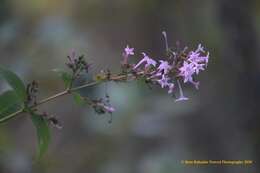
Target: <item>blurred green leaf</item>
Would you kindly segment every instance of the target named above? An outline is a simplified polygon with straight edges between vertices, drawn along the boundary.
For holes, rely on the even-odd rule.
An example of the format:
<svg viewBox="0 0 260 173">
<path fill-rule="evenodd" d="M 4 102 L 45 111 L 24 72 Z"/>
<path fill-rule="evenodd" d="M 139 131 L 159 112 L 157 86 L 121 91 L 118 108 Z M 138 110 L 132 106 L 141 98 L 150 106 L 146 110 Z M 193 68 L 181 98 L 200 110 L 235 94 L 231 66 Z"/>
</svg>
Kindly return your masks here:
<svg viewBox="0 0 260 173">
<path fill-rule="evenodd" d="M 66 88 L 69 87 L 72 81 L 72 75 L 60 69 L 53 69 L 54 72 L 57 72 L 63 81 L 65 85 Z"/>
<path fill-rule="evenodd" d="M 22 106 L 23 102 L 20 101 L 15 91 L 11 90 L 9 90 L 0 95 L 0 118 L 2 118 L 17 111 L 22 108 Z"/>
<path fill-rule="evenodd" d="M 13 72 L 2 67 L 0 67 L 0 74 L 8 83 L 14 90 L 18 97 L 22 102 L 26 101 L 26 88 L 23 83 L 21 79 L 14 73 Z"/>
<path fill-rule="evenodd" d="M 31 113 L 31 119 L 35 127 L 37 132 L 38 142 L 38 152 L 37 157 L 38 159 L 42 158 L 43 154 L 47 151 L 50 140 L 50 131 L 49 129 L 47 120 L 42 117 L 42 116 L 35 113 Z"/>
<path fill-rule="evenodd" d="M 73 92 L 73 96 L 74 100 L 76 103 L 76 104 L 80 105 L 84 105 L 86 102 L 82 96 L 78 93 L 77 92 Z"/>
<path fill-rule="evenodd" d="M 69 87 L 72 81 L 72 76 L 71 75 L 67 73 L 63 73 L 62 76 L 61 76 L 63 80 L 66 87 Z"/>
</svg>

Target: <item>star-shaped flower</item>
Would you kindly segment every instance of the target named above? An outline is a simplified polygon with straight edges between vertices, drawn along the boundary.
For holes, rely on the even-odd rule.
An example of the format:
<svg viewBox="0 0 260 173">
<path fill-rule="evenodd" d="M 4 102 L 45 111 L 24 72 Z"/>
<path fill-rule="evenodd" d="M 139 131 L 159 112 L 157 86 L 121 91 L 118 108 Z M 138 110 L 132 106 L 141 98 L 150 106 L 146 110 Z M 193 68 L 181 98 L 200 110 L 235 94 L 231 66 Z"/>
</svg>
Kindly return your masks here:
<svg viewBox="0 0 260 173">
<path fill-rule="evenodd" d="M 168 80 L 169 82 L 170 77 L 169 79 L 166 75 L 162 75 L 162 78 L 156 81 L 158 81 L 158 82 L 161 86 L 163 88 L 169 85 Z"/>
<path fill-rule="evenodd" d="M 130 48 L 128 44 L 125 49 L 124 48 L 125 54 L 126 56 L 133 55 L 134 55 L 134 48 Z"/>
</svg>

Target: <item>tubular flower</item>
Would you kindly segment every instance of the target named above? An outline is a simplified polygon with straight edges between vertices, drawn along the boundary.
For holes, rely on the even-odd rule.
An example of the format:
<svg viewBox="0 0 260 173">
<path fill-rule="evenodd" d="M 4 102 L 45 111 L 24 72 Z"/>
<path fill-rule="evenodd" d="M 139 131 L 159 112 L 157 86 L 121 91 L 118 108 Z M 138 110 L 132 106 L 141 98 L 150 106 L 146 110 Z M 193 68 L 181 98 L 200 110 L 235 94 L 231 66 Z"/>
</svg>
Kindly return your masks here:
<svg viewBox="0 0 260 173">
<path fill-rule="evenodd" d="M 160 64 L 158 68 L 156 69 L 158 69 L 158 73 L 162 73 L 163 71 L 163 74 L 167 74 L 169 71 L 169 69 L 170 71 L 172 67 L 169 65 L 168 61 L 166 61 L 160 60 Z"/>
<path fill-rule="evenodd" d="M 137 68 L 144 63 L 145 63 L 145 68 L 149 67 L 151 65 L 155 67 L 157 63 L 156 61 L 152 59 L 148 56 L 147 57 L 146 53 L 143 52 L 142 55 L 143 55 L 143 59 L 138 62 L 134 67 L 133 69 L 136 69 Z"/>
<path fill-rule="evenodd" d="M 111 106 L 104 106 L 104 109 L 109 113 L 113 113 L 115 110 L 115 108 Z"/>
</svg>

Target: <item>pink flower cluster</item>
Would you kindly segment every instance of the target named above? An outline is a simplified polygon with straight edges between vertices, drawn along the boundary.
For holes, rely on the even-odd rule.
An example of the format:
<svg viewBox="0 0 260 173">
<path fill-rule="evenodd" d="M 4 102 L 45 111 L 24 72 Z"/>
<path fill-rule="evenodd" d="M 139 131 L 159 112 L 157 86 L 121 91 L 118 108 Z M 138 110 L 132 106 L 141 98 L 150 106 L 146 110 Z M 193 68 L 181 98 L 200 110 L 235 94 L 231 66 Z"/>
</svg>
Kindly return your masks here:
<svg viewBox="0 0 260 173">
<path fill-rule="evenodd" d="M 148 80 L 153 84 L 156 84 L 163 88 L 167 89 L 169 94 L 174 94 L 175 84 L 179 85 L 178 86 L 179 94 L 179 98 L 175 99 L 178 101 L 188 100 L 188 98 L 184 96 L 181 84 L 181 80 L 185 83 L 190 83 L 194 85 L 198 90 L 199 82 L 194 82 L 194 76 L 199 74 L 199 72 L 204 70 L 207 66 L 209 57 L 209 53 L 205 53 L 204 48 L 199 44 L 197 50 L 186 53 L 186 48 L 181 52 L 170 51 L 171 55 L 163 60 L 156 61 L 147 55 L 146 53 L 142 52 L 142 58 L 137 64 L 129 65 L 135 73 L 140 75 Z M 134 55 L 134 48 L 129 48 L 128 44 L 124 51 L 126 51 L 122 54 L 126 56 L 123 57 L 129 59 L 129 55 Z M 168 42 L 167 44 L 167 50 L 168 48 Z M 127 60 L 123 62 L 128 62 Z"/>
<path fill-rule="evenodd" d="M 188 55 L 188 59 L 183 62 L 183 66 L 179 68 L 180 72 L 179 75 L 183 77 L 184 83 L 190 82 L 191 83 L 198 89 L 199 85 L 199 82 L 195 82 L 193 79 L 194 74 L 198 75 L 200 71 L 203 71 L 207 65 L 208 64 L 209 54 L 208 52 L 207 55 L 203 55 L 204 52 L 205 54 L 204 48 L 199 43 L 197 50 L 193 51 L 191 51 Z"/>
</svg>

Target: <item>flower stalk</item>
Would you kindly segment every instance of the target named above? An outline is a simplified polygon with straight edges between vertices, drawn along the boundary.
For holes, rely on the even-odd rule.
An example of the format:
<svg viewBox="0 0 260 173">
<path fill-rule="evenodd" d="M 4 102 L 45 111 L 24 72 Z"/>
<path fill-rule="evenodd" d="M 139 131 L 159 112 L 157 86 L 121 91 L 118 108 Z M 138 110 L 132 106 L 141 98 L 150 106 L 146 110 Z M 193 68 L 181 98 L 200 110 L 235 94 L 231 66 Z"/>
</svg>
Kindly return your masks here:
<svg viewBox="0 0 260 173">
<path fill-rule="evenodd" d="M 79 90 L 106 82 L 124 82 L 143 78 L 149 86 L 156 85 L 168 90 L 168 94 L 175 96 L 175 90 L 179 90 L 179 97 L 174 101 L 185 101 L 189 99 L 184 96 L 183 90 L 181 84 L 181 80 L 183 84 L 188 83 L 193 84 L 197 90 L 200 83 L 194 80 L 194 76 L 197 75 L 208 66 L 209 53 L 205 51 L 201 44 L 199 44 L 196 50 L 187 51 L 187 46 L 182 50 L 179 49 L 175 50 L 169 47 L 166 31 L 162 32 L 164 38 L 167 56 L 163 57 L 158 60 L 149 57 L 146 53 L 142 52 L 142 59 L 136 64 L 131 63 L 131 56 L 135 56 L 134 48 L 132 48 L 127 45 L 122 54 L 123 60 L 121 64 L 122 72 L 113 76 L 109 70 L 103 71 L 96 75 L 94 80 L 80 86 L 74 86 L 75 81 L 82 75 L 87 74 L 91 65 L 86 62 L 83 55 L 77 56 L 75 51 L 72 51 L 68 57 L 67 67 L 71 70 L 71 74 L 63 73 L 69 80 L 65 82 L 66 86 L 65 90 L 39 101 L 36 98 L 38 90 L 38 84 L 34 81 L 27 86 L 27 99 L 24 104 L 23 108 L 15 112 L 0 119 L 0 123 L 5 122 L 29 110 L 34 112 L 37 111 L 37 107 L 44 104 L 66 95 L 73 94 Z M 116 109 L 102 99 L 94 100 L 90 98 L 80 96 L 80 99 L 84 100 L 89 105 L 99 114 L 107 113 L 112 114 Z M 176 89 L 175 84 L 179 87 Z"/>
</svg>

